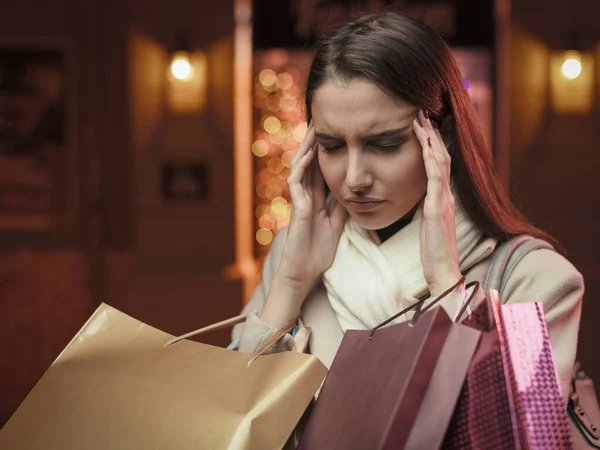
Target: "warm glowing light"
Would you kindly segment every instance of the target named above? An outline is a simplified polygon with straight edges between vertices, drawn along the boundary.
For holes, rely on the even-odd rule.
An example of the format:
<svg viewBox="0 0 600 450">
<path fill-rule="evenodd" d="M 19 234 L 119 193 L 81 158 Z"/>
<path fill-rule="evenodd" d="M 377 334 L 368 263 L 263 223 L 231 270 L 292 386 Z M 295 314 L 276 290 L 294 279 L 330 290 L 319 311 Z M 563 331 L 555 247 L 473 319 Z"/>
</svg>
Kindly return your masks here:
<svg viewBox="0 0 600 450">
<path fill-rule="evenodd" d="M 259 80 L 261 84 L 265 87 L 269 87 L 275 84 L 277 80 L 277 76 L 275 72 L 273 70 L 269 69 L 263 69 L 259 74 Z"/>
<path fill-rule="evenodd" d="M 594 95 L 595 77 L 593 68 L 595 55 L 591 52 L 584 52 L 571 50 L 564 52 L 552 52 L 550 59 L 550 89 L 552 107 L 555 112 L 563 114 L 587 114 L 594 108 Z"/>
<path fill-rule="evenodd" d="M 281 156 L 282 163 L 286 168 L 290 168 L 291 167 L 291 163 L 293 159 L 294 155 L 294 152 L 292 151 L 287 151 Z"/>
<path fill-rule="evenodd" d="M 280 185 L 275 184 L 271 184 L 266 188 L 265 192 L 267 199 L 274 199 L 274 198 L 282 196 L 283 192 L 283 190 Z"/>
<path fill-rule="evenodd" d="M 273 239 L 273 234 L 271 230 L 263 228 L 261 228 L 257 231 L 256 236 L 256 241 L 260 244 L 265 246 L 271 244 L 271 243 Z"/>
<path fill-rule="evenodd" d="M 564 76 L 569 79 L 573 79 L 577 78 L 581 74 L 582 68 L 580 57 L 576 53 L 572 53 L 567 55 L 561 69 Z"/>
<path fill-rule="evenodd" d="M 282 165 L 283 168 L 282 171 L 277 173 L 277 177 L 281 180 L 287 180 L 290 174 L 290 169 L 286 168 Z"/>
<path fill-rule="evenodd" d="M 289 215 L 288 205 L 287 200 L 281 197 L 277 197 L 271 201 L 271 213 L 273 217 L 277 220 L 285 218 Z"/>
<path fill-rule="evenodd" d="M 288 112 L 292 111 L 297 107 L 299 102 L 299 98 L 295 95 L 289 94 L 284 94 L 279 100 L 280 108 L 284 111 Z"/>
<path fill-rule="evenodd" d="M 294 130 L 294 126 L 288 121 L 282 121 L 282 129 L 285 133 L 291 137 Z"/>
<path fill-rule="evenodd" d="M 266 191 L 269 185 L 266 183 L 262 182 L 257 184 L 255 189 L 256 191 L 256 195 L 260 198 L 262 199 L 266 199 L 267 197 Z"/>
<path fill-rule="evenodd" d="M 285 198 L 279 197 L 280 198 L 276 198 L 271 201 L 271 206 L 276 205 L 287 205 L 288 203 L 288 202 Z"/>
<path fill-rule="evenodd" d="M 284 90 L 288 89 L 292 87 L 294 83 L 294 82 L 293 78 L 289 73 L 286 72 L 279 74 L 276 81 L 278 88 Z"/>
<path fill-rule="evenodd" d="M 272 116 L 268 116 L 264 121 L 263 126 L 264 130 L 271 134 L 274 134 L 278 132 L 281 128 L 281 124 L 280 120 L 276 117 Z"/>
<path fill-rule="evenodd" d="M 257 71 L 258 75 L 255 80 L 255 100 L 254 105 L 260 119 L 260 125 L 255 131 L 252 153 L 262 159 L 256 159 L 255 184 L 255 210 L 257 235 L 256 240 L 262 245 L 258 253 L 263 256 L 268 251 L 274 235 L 289 224 L 291 209 L 289 189 L 286 181 L 290 173 L 291 163 L 299 143 L 303 140 L 307 130 L 307 125 L 303 118 L 301 81 L 305 78 L 295 66 L 290 63 L 290 56 L 285 50 L 277 49 L 263 55 L 261 64 L 262 68 Z"/>
<path fill-rule="evenodd" d="M 307 124 L 306 122 L 302 122 L 296 126 L 293 133 L 294 137 L 295 140 L 300 143 L 303 139 L 306 134 L 307 130 Z"/>
<path fill-rule="evenodd" d="M 256 176 L 256 180 L 259 182 L 267 182 L 271 179 L 271 175 L 266 167 L 262 167 L 258 172 Z"/>
<path fill-rule="evenodd" d="M 288 62 L 289 58 L 289 54 L 286 50 L 282 49 L 273 49 L 268 53 L 266 57 L 267 65 L 271 67 L 278 67 L 282 66 Z"/>
<path fill-rule="evenodd" d="M 252 145 L 252 151 L 255 156 L 259 157 L 263 157 L 267 155 L 269 151 L 269 143 L 264 140 L 260 139 L 255 141 Z"/>
<path fill-rule="evenodd" d="M 298 146 L 298 144 L 293 137 L 293 133 L 289 135 L 287 140 L 282 144 L 281 145 L 282 152 L 295 151 Z"/>
<path fill-rule="evenodd" d="M 260 82 L 256 82 L 258 83 L 255 83 L 255 90 L 254 88 L 255 94 L 255 99 L 264 99 L 269 96 L 269 92 L 268 92 L 264 89 L 262 84 Z"/>
<path fill-rule="evenodd" d="M 269 138 L 271 142 L 277 145 L 281 145 L 285 142 L 286 138 L 286 133 L 282 131 L 284 130 L 279 130 L 279 131 L 275 133 L 270 135 Z"/>
<path fill-rule="evenodd" d="M 267 229 L 272 230 L 277 226 L 277 221 L 269 214 L 268 214 L 261 216 L 259 219 L 259 227 Z"/>
<path fill-rule="evenodd" d="M 256 207 L 255 214 L 256 218 L 259 218 L 263 216 L 263 215 L 270 214 L 270 205 L 265 205 L 263 204 Z"/>
<path fill-rule="evenodd" d="M 276 174 L 282 171 L 285 167 L 282 163 L 280 158 L 276 157 L 274 157 L 268 160 L 267 166 L 268 170 L 273 174 Z"/>
<path fill-rule="evenodd" d="M 193 76 L 193 68 L 190 62 L 187 52 L 176 52 L 173 57 L 171 64 L 171 72 L 174 78 L 182 81 L 186 81 L 190 80 Z"/>
<path fill-rule="evenodd" d="M 285 227 L 289 225 L 290 218 L 288 217 L 283 217 L 285 218 L 278 219 L 276 222 L 277 228 L 280 229 Z"/>
</svg>

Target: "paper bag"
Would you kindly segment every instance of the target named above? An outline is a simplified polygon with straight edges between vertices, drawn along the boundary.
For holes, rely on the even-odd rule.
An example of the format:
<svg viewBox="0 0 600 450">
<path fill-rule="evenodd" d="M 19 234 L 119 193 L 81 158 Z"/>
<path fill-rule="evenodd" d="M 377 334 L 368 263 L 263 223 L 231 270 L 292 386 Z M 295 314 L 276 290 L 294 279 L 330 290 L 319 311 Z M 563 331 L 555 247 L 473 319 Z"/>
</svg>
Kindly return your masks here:
<svg viewBox="0 0 600 450">
<path fill-rule="evenodd" d="M 0 448 L 15 450 L 96 450 L 207 449 L 254 450 L 279 449 L 284 445 L 326 375 L 326 368 L 316 357 L 301 353 L 289 352 L 260 356 L 248 366 L 251 355 L 190 341 L 182 341 L 168 347 L 164 346 L 173 336 L 153 328 L 130 317 L 103 303 L 43 376 L 0 433 Z"/>
<path fill-rule="evenodd" d="M 468 367 L 479 340 L 480 332 L 453 322 L 442 307 L 423 315 L 413 326 L 408 322 L 391 325 L 374 332 L 367 330 L 348 330 L 345 334 L 300 442 L 300 450 L 342 449 L 347 450 L 435 449 L 441 444 L 461 390 Z"/>
<path fill-rule="evenodd" d="M 571 438 L 567 422 L 567 416 L 563 403 L 542 304 L 533 302 L 529 303 L 500 304 L 498 291 L 490 289 L 485 300 L 464 323 L 483 332 L 480 343 L 469 368 L 463 389 L 442 448 L 449 450 L 527 449 L 538 450 L 572 448 Z"/>
</svg>

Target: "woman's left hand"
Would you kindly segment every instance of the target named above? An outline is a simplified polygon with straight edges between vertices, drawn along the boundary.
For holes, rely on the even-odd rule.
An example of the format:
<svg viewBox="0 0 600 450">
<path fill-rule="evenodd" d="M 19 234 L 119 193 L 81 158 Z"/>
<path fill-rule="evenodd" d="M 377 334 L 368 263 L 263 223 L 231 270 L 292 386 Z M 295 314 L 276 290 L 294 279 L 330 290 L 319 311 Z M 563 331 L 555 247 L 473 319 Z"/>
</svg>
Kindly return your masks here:
<svg viewBox="0 0 600 450">
<path fill-rule="evenodd" d="M 413 122 L 413 128 L 422 146 L 426 172 L 428 180 L 420 229 L 420 253 L 425 279 L 428 285 L 431 297 L 436 297 L 460 280 L 461 276 L 458 259 L 458 253 L 456 240 L 455 209 L 455 201 L 450 185 L 450 174 L 451 159 L 439 131 L 433 127 L 428 117 L 421 109 Z"/>
</svg>

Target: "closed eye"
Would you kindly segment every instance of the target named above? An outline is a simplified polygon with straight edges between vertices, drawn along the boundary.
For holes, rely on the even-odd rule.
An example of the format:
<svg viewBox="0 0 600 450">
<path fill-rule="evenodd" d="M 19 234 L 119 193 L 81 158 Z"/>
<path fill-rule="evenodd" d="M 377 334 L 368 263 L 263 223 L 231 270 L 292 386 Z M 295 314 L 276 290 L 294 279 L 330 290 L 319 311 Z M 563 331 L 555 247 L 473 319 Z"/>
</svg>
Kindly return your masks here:
<svg viewBox="0 0 600 450">
<path fill-rule="evenodd" d="M 322 145 L 322 149 L 324 153 L 331 153 L 344 147 L 346 145 L 344 144 L 338 144 L 334 145 L 330 145 L 328 146 Z"/>
<path fill-rule="evenodd" d="M 373 148 L 384 151 L 393 151 L 398 149 L 402 144 L 400 143 L 396 144 L 390 145 L 373 145 Z"/>
<path fill-rule="evenodd" d="M 370 144 L 370 147 L 379 151 L 387 152 L 391 152 L 396 150 L 403 145 L 405 141 L 389 144 L 382 145 L 384 144 Z M 345 147 L 345 143 L 338 144 L 326 145 L 321 144 L 322 150 L 325 153 L 332 153 Z"/>
<path fill-rule="evenodd" d="M 386 151 L 389 152 L 397 150 L 400 147 L 405 143 L 404 139 L 403 141 L 393 143 L 385 144 L 371 144 L 372 147 L 378 150 L 386 152 Z"/>
</svg>

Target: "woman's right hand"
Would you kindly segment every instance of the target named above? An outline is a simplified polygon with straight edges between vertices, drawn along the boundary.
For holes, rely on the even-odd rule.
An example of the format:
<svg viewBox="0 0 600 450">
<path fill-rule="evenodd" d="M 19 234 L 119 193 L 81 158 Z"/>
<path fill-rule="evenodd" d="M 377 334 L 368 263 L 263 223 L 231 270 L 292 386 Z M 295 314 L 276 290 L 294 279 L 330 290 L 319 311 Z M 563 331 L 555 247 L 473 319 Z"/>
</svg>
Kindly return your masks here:
<svg viewBox="0 0 600 450">
<path fill-rule="evenodd" d="M 271 291 L 260 318 L 274 326 L 281 326 L 299 315 L 301 305 L 324 271 L 330 267 L 333 261 L 339 238 L 343 230 L 347 215 L 346 209 L 336 201 L 329 215 L 323 177 L 318 165 L 316 153 L 317 149 L 314 126 L 311 124 L 291 164 L 291 171 L 288 182 L 292 204 L 291 219 L 280 265 L 271 286 Z"/>
</svg>

